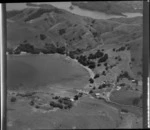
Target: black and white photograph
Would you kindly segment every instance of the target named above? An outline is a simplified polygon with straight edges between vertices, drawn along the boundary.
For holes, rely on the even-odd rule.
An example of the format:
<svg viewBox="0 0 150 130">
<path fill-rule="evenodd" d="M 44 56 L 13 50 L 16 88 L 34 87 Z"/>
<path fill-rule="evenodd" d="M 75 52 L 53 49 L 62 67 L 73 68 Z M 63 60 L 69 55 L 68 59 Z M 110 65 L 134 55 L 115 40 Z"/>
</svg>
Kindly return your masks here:
<svg viewBox="0 0 150 130">
<path fill-rule="evenodd" d="M 7 119 L 6 124 L 8 130 L 34 130 L 67 129 L 142 129 L 143 127 L 143 68 L 143 1 L 69 1 L 63 2 L 45 2 L 11 3 L 6 3 L 6 31 L 7 35 L 6 42 L 6 76 L 7 74 L 6 83 L 7 87 L 6 110 Z"/>
</svg>

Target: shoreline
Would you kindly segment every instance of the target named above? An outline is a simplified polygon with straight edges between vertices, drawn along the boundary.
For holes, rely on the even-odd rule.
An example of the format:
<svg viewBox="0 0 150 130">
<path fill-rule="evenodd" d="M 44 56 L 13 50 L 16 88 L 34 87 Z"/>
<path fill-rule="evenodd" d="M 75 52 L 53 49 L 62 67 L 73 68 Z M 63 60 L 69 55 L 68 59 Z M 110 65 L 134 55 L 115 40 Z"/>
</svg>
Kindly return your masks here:
<svg viewBox="0 0 150 130">
<path fill-rule="evenodd" d="M 78 60 L 70 58 L 69 56 L 65 56 L 67 60 L 76 62 L 77 63 L 86 70 L 89 74 L 90 78 L 94 78 L 95 74 L 94 73 L 91 69 L 86 66 L 83 65 L 78 62 Z"/>
</svg>

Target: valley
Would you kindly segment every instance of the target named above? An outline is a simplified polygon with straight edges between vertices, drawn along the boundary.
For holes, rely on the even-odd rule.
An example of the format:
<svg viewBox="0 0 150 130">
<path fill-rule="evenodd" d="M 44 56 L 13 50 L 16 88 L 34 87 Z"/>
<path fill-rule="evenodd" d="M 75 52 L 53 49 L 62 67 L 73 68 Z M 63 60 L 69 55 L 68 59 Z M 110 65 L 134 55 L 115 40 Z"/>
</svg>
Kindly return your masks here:
<svg viewBox="0 0 150 130">
<path fill-rule="evenodd" d="M 94 128 L 98 129 L 107 128 L 142 128 L 142 95 L 143 91 L 142 80 L 142 45 L 143 41 L 142 20 L 141 16 L 129 18 L 94 19 L 89 17 L 73 14 L 65 10 L 57 8 L 51 5 L 38 5 L 39 8 L 26 8 L 22 10 L 10 11 L 7 12 L 7 67 L 8 75 L 7 79 L 8 95 L 7 105 L 8 115 L 8 129 L 12 130 L 39 129 L 90 129 Z"/>
</svg>

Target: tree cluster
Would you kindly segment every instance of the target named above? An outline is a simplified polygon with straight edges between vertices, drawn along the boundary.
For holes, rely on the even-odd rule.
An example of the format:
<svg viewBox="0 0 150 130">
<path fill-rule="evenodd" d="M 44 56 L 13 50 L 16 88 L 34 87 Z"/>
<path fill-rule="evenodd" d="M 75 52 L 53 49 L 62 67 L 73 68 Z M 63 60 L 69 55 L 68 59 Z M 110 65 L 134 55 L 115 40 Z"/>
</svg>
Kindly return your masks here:
<svg viewBox="0 0 150 130">
<path fill-rule="evenodd" d="M 21 44 L 14 50 L 14 54 L 20 54 L 22 50 L 23 51 L 29 53 L 34 53 L 34 46 L 28 43 L 24 43 L 26 44 Z"/>
<path fill-rule="evenodd" d="M 63 109 L 63 105 L 60 103 L 56 103 L 58 102 L 51 101 L 50 104 L 50 106 L 55 107 L 62 109 Z"/>
<path fill-rule="evenodd" d="M 108 58 L 108 54 L 104 54 L 104 56 L 98 60 L 98 63 L 105 62 Z"/>
<path fill-rule="evenodd" d="M 78 94 L 74 96 L 74 100 L 78 100 L 78 98 L 82 97 L 83 93 L 81 92 L 78 93 Z"/>
<path fill-rule="evenodd" d="M 105 54 L 99 50 L 96 50 L 98 51 L 94 54 L 90 54 L 88 57 L 88 59 L 95 59 L 100 58 Z"/>
<path fill-rule="evenodd" d="M 94 81 L 91 77 L 89 80 L 90 83 L 94 83 Z"/>
<path fill-rule="evenodd" d="M 83 55 L 82 55 L 78 57 L 77 58 L 78 62 L 85 66 L 87 66 L 91 69 L 94 69 L 96 66 L 95 62 L 91 61 L 92 60 L 87 59 L 87 57 Z"/>
<path fill-rule="evenodd" d="M 116 52 L 123 51 L 127 48 L 123 46 L 117 49 L 116 48 Z"/>
<path fill-rule="evenodd" d="M 126 78 L 130 80 L 134 79 L 129 75 L 127 71 L 123 72 L 122 70 L 122 73 L 117 77 L 117 81 L 118 83 L 120 79 Z"/>
<path fill-rule="evenodd" d="M 52 107 L 57 107 L 61 109 L 70 109 L 73 105 L 72 101 L 68 98 L 67 97 L 63 97 L 63 98 L 56 96 L 58 97 L 53 97 L 59 101 L 57 102 L 51 101 L 50 104 Z"/>
<path fill-rule="evenodd" d="M 108 87 L 107 86 L 107 84 L 102 84 L 101 86 L 100 84 L 98 88 L 101 89 Z"/>
<path fill-rule="evenodd" d="M 58 99 L 58 102 L 64 105 L 64 108 L 71 108 L 73 106 L 72 102 L 69 98 L 65 97 L 63 98 Z"/>
<path fill-rule="evenodd" d="M 10 49 L 8 49 L 9 54 L 20 54 L 22 51 L 25 52 L 33 54 L 39 54 L 41 52 L 45 54 L 53 54 L 54 53 L 65 54 L 65 50 L 66 50 L 64 46 L 60 47 L 56 47 L 52 44 L 45 44 L 45 47 L 40 49 L 36 48 L 34 48 L 34 46 L 28 43 L 24 43 L 26 44 L 21 44 L 13 51 Z"/>
</svg>

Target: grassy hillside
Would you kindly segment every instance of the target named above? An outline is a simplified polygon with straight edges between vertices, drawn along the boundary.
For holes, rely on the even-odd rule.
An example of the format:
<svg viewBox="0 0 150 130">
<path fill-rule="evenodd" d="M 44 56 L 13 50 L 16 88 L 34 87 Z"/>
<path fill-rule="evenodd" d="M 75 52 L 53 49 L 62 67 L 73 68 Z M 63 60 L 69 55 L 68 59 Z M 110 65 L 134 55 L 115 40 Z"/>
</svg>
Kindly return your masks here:
<svg viewBox="0 0 150 130">
<path fill-rule="evenodd" d="M 39 8 L 29 8 L 19 11 L 9 11 L 7 14 L 7 52 L 10 54 L 20 54 L 22 51 L 33 54 L 40 54 L 38 53 L 51 54 L 58 53 L 62 55 L 66 55 L 78 61 L 84 67 L 90 68 L 94 75 L 88 80 L 89 84 L 84 88 L 89 94 L 78 93 L 81 96 L 75 95 L 77 99 L 69 109 L 63 110 L 61 105 L 54 102 L 48 102 L 52 99 L 43 99 L 43 101 L 39 100 L 45 93 L 40 98 L 38 93 L 36 96 L 29 95 L 29 99 L 23 100 L 22 105 L 18 103 L 20 99 L 16 93 L 15 98 L 10 98 L 9 107 L 14 109 L 17 108 L 17 111 L 13 111 L 13 117 L 17 118 L 16 123 L 20 118 L 22 122 L 22 114 L 26 117 L 23 119 L 23 123 L 18 127 L 20 128 L 24 122 L 29 122 L 35 119 L 43 117 L 46 123 L 43 125 L 39 119 L 38 122 L 39 126 L 34 127 L 32 122 L 29 126 L 32 128 L 43 127 L 46 125 L 49 128 L 92 128 L 117 128 L 115 127 L 135 128 L 139 122 L 143 122 L 137 116 L 142 115 L 141 109 L 142 97 L 142 52 L 143 40 L 142 17 L 126 18 L 114 18 L 107 20 L 98 19 L 98 20 L 73 14 L 63 10 L 47 5 L 40 5 Z M 104 94 L 114 89 L 114 87 L 121 87 L 121 91 L 115 90 L 111 96 L 111 100 L 117 103 L 109 108 L 106 104 L 108 104 L 99 98 L 95 99 L 95 93 L 99 92 Z M 104 12 L 107 6 L 110 10 L 106 13 L 111 13 L 112 9 L 116 13 L 122 9 L 121 13 L 130 8 L 132 13 L 132 7 L 128 4 L 127 8 L 121 8 L 123 4 L 118 2 L 111 4 L 108 2 L 100 2 Z M 43 109 L 47 112 L 55 107 L 59 107 L 57 113 L 54 112 L 48 113 L 46 119 L 44 115 L 39 112 Z M 26 114 L 31 112 L 31 109 L 39 113 L 33 114 L 36 117 L 30 118 L 30 114 Z M 90 2 L 89 8 L 95 6 L 95 2 Z M 51 90 L 52 95 L 48 94 L 48 98 L 52 97 L 53 91 Z M 55 88 L 60 93 L 62 90 Z M 18 111 L 22 113 L 18 117 Z M 130 123 L 128 126 L 128 119 L 130 119 Z M 78 117 L 77 113 L 79 113 L 81 117 Z M 101 115 L 97 117 L 97 112 Z M 64 116 L 68 120 L 64 121 Z M 56 125 L 52 122 L 56 120 Z M 48 117 L 54 117 L 53 120 Z M 17 125 L 12 128 L 16 129 Z M 123 110 L 124 114 L 120 114 Z M 72 122 L 68 125 L 68 121 Z M 130 106 L 124 106 L 124 104 L 128 105 Z M 96 113 L 93 111 L 98 110 Z M 77 100 L 80 100 L 79 104 Z M 10 105 L 14 103 L 16 105 Z M 25 115 L 24 115 L 23 111 L 25 111 Z M 76 124 L 76 127 L 72 126 Z M 106 113 L 103 109 L 107 111 Z M 115 10 L 114 7 L 117 7 Z"/>
</svg>

